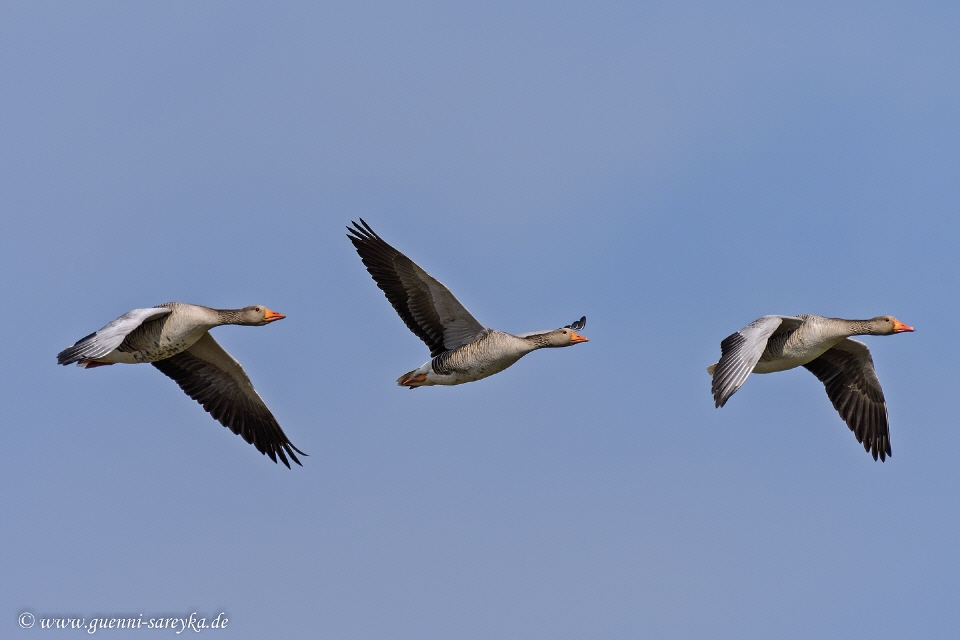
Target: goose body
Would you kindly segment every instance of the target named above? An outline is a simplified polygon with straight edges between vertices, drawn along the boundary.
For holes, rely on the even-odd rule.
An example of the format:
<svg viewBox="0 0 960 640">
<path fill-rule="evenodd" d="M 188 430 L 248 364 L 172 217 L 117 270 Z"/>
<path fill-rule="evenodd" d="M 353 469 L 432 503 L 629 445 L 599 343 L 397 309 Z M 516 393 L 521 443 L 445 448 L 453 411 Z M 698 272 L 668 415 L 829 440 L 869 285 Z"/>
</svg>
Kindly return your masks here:
<svg viewBox="0 0 960 640">
<path fill-rule="evenodd" d="M 294 452 L 306 455 L 290 442 L 254 387 L 240 364 L 213 339 L 208 330 L 224 324 L 260 326 L 286 317 L 259 305 L 233 310 L 219 310 L 199 305 L 171 302 L 156 307 L 132 310 L 58 353 L 58 365 L 74 364 L 87 368 L 123 363 L 128 364 L 149 363 L 176 382 L 186 394 L 201 404 L 214 418 L 276 462 L 278 457 L 289 468 L 287 457 L 300 464 Z"/>
<path fill-rule="evenodd" d="M 744 382 L 750 373 L 771 373 L 803 366 L 813 373 L 824 385 L 831 402 L 857 439 L 874 458 L 882 460 L 891 455 L 887 411 L 884 397 L 867 345 L 849 337 L 853 335 L 887 335 L 915 330 L 890 316 L 881 316 L 868 320 L 849 320 L 811 315 L 784 316 L 770 315 L 759 318 L 721 342 L 721 360 L 706 369 L 712 376 L 712 390 L 717 408 L 722 407 Z"/>
<path fill-rule="evenodd" d="M 435 385 L 454 385 L 479 380 L 504 370 L 532 351 L 548 347 L 564 347 L 589 340 L 577 333 L 585 327 L 585 317 L 571 324 L 552 331 L 541 331 L 515 335 L 488 328 L 479 323 L 453 295 L 446 286 L 435 279 L 403 254 L 385 242 L 362 220 L 348 228 L 350 238 L 368 271 L 405 323 L 430 349 L 431 359 L 416 369 L 397 378 L 398 385 L 412 388 Z"/>
</svg>

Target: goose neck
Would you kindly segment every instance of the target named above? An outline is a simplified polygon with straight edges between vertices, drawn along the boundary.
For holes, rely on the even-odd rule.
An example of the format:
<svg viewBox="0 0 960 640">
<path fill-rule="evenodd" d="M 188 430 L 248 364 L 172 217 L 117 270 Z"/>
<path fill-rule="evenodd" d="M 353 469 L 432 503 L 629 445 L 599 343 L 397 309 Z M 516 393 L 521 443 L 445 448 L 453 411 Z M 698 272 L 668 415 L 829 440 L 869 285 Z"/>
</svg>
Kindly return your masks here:
<svg viewBox="0 0 960 640">
<path fill-rule="evenodd" d="M 215 326 L 231 324 L 243 324 L 243 322 L 240 309 L 210 309 L 214 312 L 216 324 Z"/>
</svg>

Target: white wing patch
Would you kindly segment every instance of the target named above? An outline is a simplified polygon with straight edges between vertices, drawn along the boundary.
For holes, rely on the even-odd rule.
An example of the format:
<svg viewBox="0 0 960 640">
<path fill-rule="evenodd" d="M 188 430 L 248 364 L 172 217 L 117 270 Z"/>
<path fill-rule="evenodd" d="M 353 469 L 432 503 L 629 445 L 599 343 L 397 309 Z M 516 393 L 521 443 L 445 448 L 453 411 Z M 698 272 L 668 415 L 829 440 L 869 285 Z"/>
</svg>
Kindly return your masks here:
<svg viewBox="0 0 960 640">
<path fill-rule="evenodd" d="M 116 349 L 123 341 L 127 335 L 147 321 L 171 313 L 170 309 L 166 307 L 153 307 L 151 308 L 135 309 L 124 314 L 111 322 L 96 332 L 82 339 L 72 346 L 62 351 L 58 356 L 58 363 L 64 365 L 83 360 L 94 360 L 105 356 Z"/>
<path fill-rule="evenodd" d="M 726 402 L 742 385 L 757 364 L 767 345 L 768 339 L 776 333 L 796 329 L 804 322 L 800 317 L 769 315 L 760 318 L 723 340 L 721 344 L 722 355 L 720 360 L 712 369 L 707 370 L 713 374 L 712 389 L 717 407 L 722 407 Z"/>
</svg>

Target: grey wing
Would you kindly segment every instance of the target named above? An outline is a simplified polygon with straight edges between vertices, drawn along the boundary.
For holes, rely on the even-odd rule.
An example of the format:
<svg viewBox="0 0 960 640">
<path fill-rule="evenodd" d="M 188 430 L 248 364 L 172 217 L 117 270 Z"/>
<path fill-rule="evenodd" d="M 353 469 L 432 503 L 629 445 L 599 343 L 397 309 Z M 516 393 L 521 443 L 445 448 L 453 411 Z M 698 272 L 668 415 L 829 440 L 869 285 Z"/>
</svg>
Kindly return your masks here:
<svg viewBox="0 0 960 640">
<path fill-rule="evenodd" d="M 355 223 L 353 228 L 348 227 L 349 237 L 370 274 L 410 330 L 428 346 L 432 357 L 472 342 L 487 332 L 486 328 L 477 321 L 444 285 L 431 276 L 406 256 L 381 239 L 361 218 L 359 224 Z"/>
<path fill-rule="evenodd" d="M 868 347 L 864 343 L 847 338 L 836 345 L 814 360 L 803 366 L 813 373 L 824 385 L 828 396 L 841 417 L 865 449 L 875 460 L 879 457 L 881 461 L 892 455 L 888 424 L 888 415 L 884 397 Z"/>
<path fill-rule="evenodd" d="M 773 334 L 796 329 L 804 322 L 801 318 L 790 316 L 769 315 L 761 317 L 739 331 L 729 336 L 721 342 L 721 358 L 712 371 L 712 390 L 717 408 L 722 407 L 726 402 L 742 385 L 757 364 L 767 345 L 768 340 Z"/>
<path fill-rule="evenodd" d="M 294 452 L 306 455 L 291 443 L 266 405 L 256 391 L 241 365 L 220 346 L 209 333 L 205 334 L 188 349 L 172 357 L 151 363 L 158 369 L 177 383 L 186 394 L 198 402 L 219 422 L 276 462 L 277 456 L 289 468 L 288 455 L 295 463 L 300 464 Z"/>
<path fill-rule="evenodd" d="M 93 360 L 104 357 L 115 349 L 122 343 L 126 336 L 145 322 L 157 317 L 171 313 L 170 308 L 162 307 L 135 309 L 114 320 L 99 330 L 79 340 L 72 346 L 60 352 L 57 357 L 58 364 L 65 365 L 84 360 Z"/>
</svg>

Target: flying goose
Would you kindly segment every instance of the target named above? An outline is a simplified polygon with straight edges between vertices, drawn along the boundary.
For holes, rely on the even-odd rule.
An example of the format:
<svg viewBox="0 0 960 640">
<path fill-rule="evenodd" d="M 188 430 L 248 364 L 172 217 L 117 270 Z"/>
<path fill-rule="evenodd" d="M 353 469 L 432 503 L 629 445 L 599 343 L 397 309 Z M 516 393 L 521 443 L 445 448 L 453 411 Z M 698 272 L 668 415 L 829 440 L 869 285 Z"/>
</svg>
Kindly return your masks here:
<svg viewBox="0 0 960 640">
<path fill-rule="evenodd" d="M 198 305 L 170 302 L 155 307 L 132 310 L 57 354 L 58 364 L 65 365 L 75 363 L 84 369 L 121 363 L 150 363 L 177 383 L 186 394 L 198 402 L 218 421 L 276 462 L 277 456 L 289 468 L 288 456 L 299 465 L 295 452 L 306 456 L 291 443 L 257 392 L 240 364 L 216 342 L 209 332 L 211 328 L 226 324 L 260 326 L 282 319 L 284 315 L 258 305 L 232 310 L 220 310 Z"/>
<path fill-rule="evenodd" d="M 879 316 L 869 320 L 849 320 L 811 315 L 784 316 L 769 315 L 760 318 L 722 341 L 720 361 L 706 369 L 712 376 L 712 390 L 717 408 L 722 407 L 744 382 L 750 373 L 771 373 L 802 366 L 810 371 L 822 382 L 833 405 L 857 439 L 874 458 L 884 461 L 891 453 L 886 404 L 867 344 L 848 338 L 852 335 L 887 335 L 915 330 L 890 316 Z"/>
<path fill-rule="evenodd" d="M 370 274 L 410 330 L 422 340 L 430 350 L 431 359 L 419 368 L 406 373 L 398 378 L 398 385 L 413 388 L 434 385 L 454 385 L 479 380 L 504 370 L 532 351 L 546 347 L 565 347 L 589 340 L 578 333 L 585 325 L 585 317 L 559 329 L 515 335 L 484 327 L 465 308 L 444 285 L 432 277 L 407 257 L 380 238 L 361 218 L 359 225 L 353 221 L 354 228 L 348 227 L 349 237 Z"/>
</svg>

